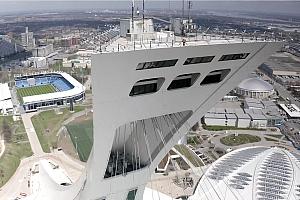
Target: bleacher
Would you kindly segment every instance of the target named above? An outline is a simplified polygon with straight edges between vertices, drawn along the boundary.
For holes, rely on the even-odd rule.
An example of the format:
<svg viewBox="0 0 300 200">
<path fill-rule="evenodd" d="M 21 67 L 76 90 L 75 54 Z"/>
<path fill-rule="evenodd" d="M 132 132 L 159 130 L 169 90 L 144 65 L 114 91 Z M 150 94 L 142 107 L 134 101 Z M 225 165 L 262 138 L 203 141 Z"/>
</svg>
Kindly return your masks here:
<svg viewBox="0 0 300 200">
<path fill-rule="evenodd" d="M 73 88 L 73 85 L 70 83 L 63 77 L 59 75 L 50 75 L 52 76 L 46 75 L 48 76 L 38 76 L 34 77 L 35 79 L 35 86 L 43 85 L 47 85 L 51 84 L 59 91 L 65 91 L 69 90 Z M 24 79 L 21 79 L 15 80 L 15 84 L 16 88 L 21 88 L 30 87 L 30 86 L 27 80 L 27 79 L 22 78 Z"/>
<path fill-rule="evenodd" d="M 60 91 L 66 91 L 71 89 L 72 87 L 72 86 L 68 81 L 63 78 L 58 78 L 52 82 L 52 85 L 57 89 Z"/>
</svg>

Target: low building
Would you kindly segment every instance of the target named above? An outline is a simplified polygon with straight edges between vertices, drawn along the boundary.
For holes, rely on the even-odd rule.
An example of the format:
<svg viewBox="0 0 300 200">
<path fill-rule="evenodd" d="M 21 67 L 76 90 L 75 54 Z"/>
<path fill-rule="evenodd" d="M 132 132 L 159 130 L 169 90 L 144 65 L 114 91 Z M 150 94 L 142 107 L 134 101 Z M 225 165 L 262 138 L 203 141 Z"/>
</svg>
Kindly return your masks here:
<svg viewBox="0 0 300 200">
<path fill-rule="evenodd" d="M 46 57 L 31 57 L 29 58 L 25 61 L 23 62 L 23 66 L 27 67 L 40 68 L 44 68 L 48 67 L 48 63 Z"/>
<path fill-rule="evenodd" d="M 32 49 L 32 53 L 33 57 L 46 57 L 53 53 L 54 52 L 53 45 L 51 44 L 48 45 L 40 46 Z"/>
<path fill-rule="evenodd" d="M 251 124 L 251 119 L 249 115 L 245 113 L 236 113 L 237 119 L 237 127 L 240 128 L 249 128 Z"/>
<path fill-rule="evenodd" d="M 226 116 L 225 114 L 213 113 L 207 113 L 206 115 L 205 113 L 204 120 L 205 124 L 211 126 L 226 126 Z"/>
<path fill-rule="evenodd" d="M 264 106 L 261 102 L 261 101 L 256 99 L 250 98 L 246 98 L 244 101 L 244 108 L 247 109 L 263 109 L 264 107 Z"/>
<path fill-rule="evenodd" d="M 3 115 L 14 112 L 13 111 L 13 104 L 11 98 L 11 94 L 9 88 L 8 83 L 3 83 L 5 84 L 0 83 L 0 110 Z"/>
<path fill-rule="evenodd" d="M 251 120 L 250 125 L 251 123 L 251 128 L 266 129 L 267 127 L 268 121 L 266 117 L 262 112 L 261 110 L 257 111 L 259 110 L 247 109 L 245 109 L 245 112 L 250 116 Z"/>
<path fill-rule="evenodd" d="M 226 115 L 226 126 L 230 126 L 235 127 L 237 126 L 237 118 L 235 114 L 232 114 L 228 113 L 224 115 Z"/>
</svg>

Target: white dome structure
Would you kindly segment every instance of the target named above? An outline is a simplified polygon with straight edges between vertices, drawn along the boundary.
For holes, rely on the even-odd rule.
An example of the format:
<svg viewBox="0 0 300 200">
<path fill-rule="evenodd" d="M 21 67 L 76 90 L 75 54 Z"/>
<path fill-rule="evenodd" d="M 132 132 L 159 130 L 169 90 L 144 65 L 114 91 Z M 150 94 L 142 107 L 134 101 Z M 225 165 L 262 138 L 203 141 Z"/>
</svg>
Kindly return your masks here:
<svg viewBox="0 0 300 200">
<path fill-rule="evenodd" d="M 255 98 L 259 98 L 261 99 L 266 98 L 273 94 L 274 92 L 273 86 L 267 82 L 259 78 L 255 77 L 256 78 L 249 78 L 244 80 L 240 83 L 236 89 L 236 93 L 242 96 L 246 97 Z"/>
<path fill-rule="evenodd" d="M 257 147 L 248 147 L 239 149 L 227 154 L 212 164 L 202 177 L 193 195 L 188 200 L 209 200 L 213 199 L 232 200 L 251 200 L 255 199 L 260 200 L 283 199 L 288 200 L 297 200 L 300 196 L 300 155 L 292 153 L 286 150 L 279 148 Z"/>
</svg>

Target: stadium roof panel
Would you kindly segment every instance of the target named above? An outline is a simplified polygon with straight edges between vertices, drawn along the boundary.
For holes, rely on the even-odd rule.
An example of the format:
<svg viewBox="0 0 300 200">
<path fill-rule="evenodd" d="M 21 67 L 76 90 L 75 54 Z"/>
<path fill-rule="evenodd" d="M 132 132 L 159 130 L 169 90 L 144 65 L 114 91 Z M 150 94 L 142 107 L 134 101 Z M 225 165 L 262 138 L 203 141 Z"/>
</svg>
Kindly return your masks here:
<svg viewBox="0 0 300 200">
<path fill-rule="evenodd" d="M 230 152 L 222 157 L 214 163 L 212 165 L 204 174 L 201 179 L 194 194 L 188 200 L 208 199 L 217 199 L 222 196 L 224 200 L 239 199 L 249 200 L 254 198 L 259 199 L 284 199 L 289 200 L 293 199 L 299 192 L 295 189 L 300 183 L 300 163 L 296 161 L 300 155 L 293 153 L 293 154 L 286 150 L 278 148 L 256 147 L 247 147 Z M 235 163 L 235 157 L 241 157 L 239 156 L 248 157 L 247 161 L 243 161 L 237 168 L 232 170 L 220 179 L 215 179 L 211 174 L 216 168 L 228 168 L 228 163 L 232 162 Z"/>
</svg>

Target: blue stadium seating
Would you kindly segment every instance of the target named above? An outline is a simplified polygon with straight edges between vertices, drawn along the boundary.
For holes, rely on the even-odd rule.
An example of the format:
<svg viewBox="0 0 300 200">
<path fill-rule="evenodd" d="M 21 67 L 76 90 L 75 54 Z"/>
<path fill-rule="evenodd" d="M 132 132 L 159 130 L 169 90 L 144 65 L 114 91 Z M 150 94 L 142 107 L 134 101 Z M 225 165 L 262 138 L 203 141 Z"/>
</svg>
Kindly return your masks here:
<svg viewBox="0 0 300 200">
<path fill-rule="evenodd" d="M 42 85 L 46 85 L 51 84 L 59 91 L 66 91 L 72 89 L 74 86 L 70 83 L 63 77 L 55 74 L 56 75 L 38 76 L 34 77 L 35 79 L 35 86 Z M 15 81 L 15 84 L 17 88 L 22 88 L 29 87 L 29 85 L 27 81 L 27 79 L 20 79 Z"/>
</svg>

